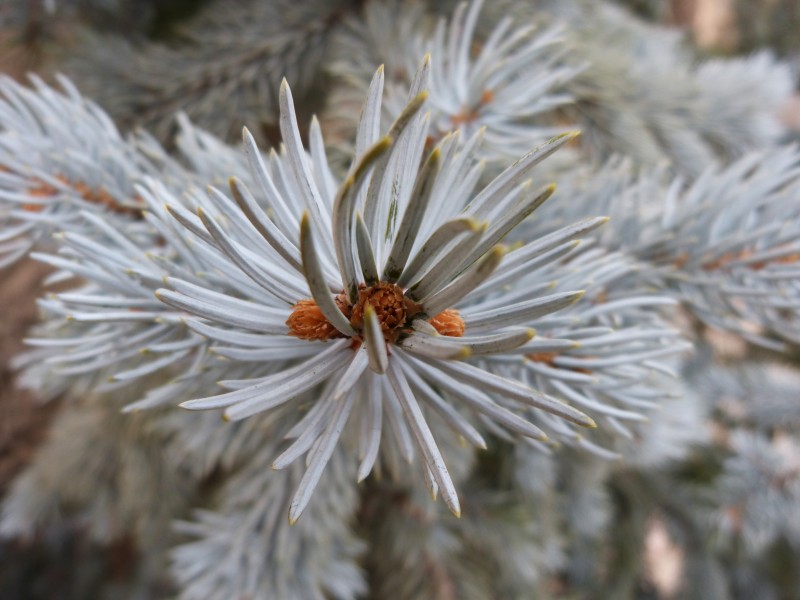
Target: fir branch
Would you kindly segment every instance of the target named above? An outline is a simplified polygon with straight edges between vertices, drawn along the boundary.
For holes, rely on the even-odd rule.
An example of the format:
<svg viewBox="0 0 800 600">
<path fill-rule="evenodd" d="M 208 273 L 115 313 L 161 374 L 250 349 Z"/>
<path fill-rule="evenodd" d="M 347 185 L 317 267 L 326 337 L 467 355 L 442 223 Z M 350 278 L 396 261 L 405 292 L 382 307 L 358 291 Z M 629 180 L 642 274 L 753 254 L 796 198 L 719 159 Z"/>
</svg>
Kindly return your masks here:
<svg viewBox="0 0 800 600">
<path fill-rule="evenodd" d="M 320 89 L 320 66 L 326 58 L 329 34 L 353 7 L 350 1 L 303 3 L 236 0 L 211 5 L 184 25 L 177 44 L 152 43 L 140 48 L 114 38 L 97 38 L 91 43 L 69 73 L 125 128 L 142 124 L 164 141 L 172 137 L 174 115 L 181 110 L 200 126 L 225 139 L 236 139 L 243 124 L 247 125 L 262 142 L 276 126 L 278 98 L 275 91 L 284 76 L 306 100 L 314 101 L 312 91 Z"/>
<path fill-rule="evenodd" d="M 260 447 L 226 481 L 219 493 L 216 510 L 197 511 L 192 521 L 178 522 L 177 531 L 191 539 L 172 551 L 172 572 L 181 589 L 180 598 L 209 600 L 245 597 L 278 597 L 290 600 L 309 600 L 331 598 L 343 600 L 360 596 L 365 590 L 363 575 L 354 560 L 363 552 L 363 546 L 349 530 L 348 524 L 357 506 L 357 494 L 353 483 L 352 462 L 343 448 L 336 451 L 308 509 L 307 517 L 293 528 L 287 522 L 284 508 L 303 471 L 299 464 L 284 472 L 270 471 L 269 465 L 275 452 L 277 439 L 262 438 Z"/>
<path fill-rule="evenodd" d="M 164 555 L 170 544 L 170 537 L 164 535 L 171 521 L 181 515 L 188 507 L 193 495 L 194 483 L 178 463 L 161 459 L 164 439 L 150 432 L 151 425 L 161 417 L 158 413 L 144 413 L 135 417 L 120 414 L 107 397 L 93 397 L 65 405 L 56 417 L 51 437 L 46 441 L 25 473 L 17 479 L 4 503 L 0 531 L 4 537 L 29 536 L 65 520 L 84 524 L 93 539 L 105 544 L 131 534 L 147 549 L 146 557 L 149 567 L 163 573 Z"/>
<path fill-rule="evenodd" d="M 672 176 L 663 168 L 639 172 L 627 161 L 613 160 L 600 170 L 591 170 L 592 184 L 575 179 L 567 192 L 574 201 L 567 205 L 545 207 L 551 218 L 563 222 L 579 214 L 583 207 L 604 210 L 611 218 L 610 226 L 600 234 L 600 244 L 608 248 L 624 250 L 643 263 L 637 274 L 643 284 L 659 288 L 687 306 L 697 317 L 712 326 L 733 332 L 748 341 L 784 352 L 788 347 L 781 340 L 796 344 L 800 337 L 796 330 L 795 263 L 798 246 L 797 220 L 800 155 L 794 146 L 785 146 L 748 154 L 728 166 L 715 165 L 705 169 L 700 177 L 691 182 Z"/>
<path fill-rule="evenodd" d="M 451 19 L 442 18 L 434 29 L 420 2 L 374 2 L 367 3 L 363 19 L 352 19 L 333 42 L 334 61 L 330 70 L 338 80 L 327 111 L 326 124 L 334 129 L 334 139 L 349 138 L 355 127 L 352 106 L 354 99 L 368 88 L 375 60 L 384 63 L 386 78 L 385 117 L 390 121 L 397 116 L 404 105 L 406 90 L 412 82 L 416 64 L 428 53 L 433 57 L 429 104 L 431 115 L 430 144 L 459 128 L 465 141 L 481 131 L 480 157 L 504 167 L 531 147 L 570 129 L 566 124 L 553 124 L 552 113 L 573 99 L 564 90 L 565 84 L 581 70 L 581 65 L 570 60 L 560 29 L 537 27 L 533 22 L 527 27 L 516 27 L 510 18 L 500 21 L 490 33 L 480 36 L 474 31 L 481 19 L 482 0 L 459 4 Z"/>
</svg>

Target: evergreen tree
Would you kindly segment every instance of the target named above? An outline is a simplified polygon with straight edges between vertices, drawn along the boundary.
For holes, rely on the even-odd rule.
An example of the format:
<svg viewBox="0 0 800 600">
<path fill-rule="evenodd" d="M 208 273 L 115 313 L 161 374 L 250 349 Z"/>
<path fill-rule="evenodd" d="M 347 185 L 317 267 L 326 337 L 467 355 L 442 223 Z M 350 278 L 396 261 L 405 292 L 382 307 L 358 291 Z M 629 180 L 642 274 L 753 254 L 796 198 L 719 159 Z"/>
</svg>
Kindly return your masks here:
<svg viewBox="0 0 800 600">
<path fill-rule="evenodd" d="M 5 487 L 0 518 L 0 596 L 6 598 L 357 599 L 798 599 L 800 554 L 800 373 L 800 154 L 778 117 L 795 84 L 789 64 L 765 51 L 746 56 L 705 58 L 679 32 L 648 20 L 664 16 L 654 2 L 633 2 L 637 15 L 612 1 L 556 1 L 236 0 L 180 1 L 31 0 L 0 7 L 0 41 L 38 74 L 0 80 L 0 268 L 8 271 L 32 259 L 49 266 L 48 293 L 37 300 L 40 318 L 12 363 L 18 384 L 33 390 L 55 416 L 25 468 Z M 674 559 L 677 573 L 666 577 L 658 540 Z"/>
</svg>

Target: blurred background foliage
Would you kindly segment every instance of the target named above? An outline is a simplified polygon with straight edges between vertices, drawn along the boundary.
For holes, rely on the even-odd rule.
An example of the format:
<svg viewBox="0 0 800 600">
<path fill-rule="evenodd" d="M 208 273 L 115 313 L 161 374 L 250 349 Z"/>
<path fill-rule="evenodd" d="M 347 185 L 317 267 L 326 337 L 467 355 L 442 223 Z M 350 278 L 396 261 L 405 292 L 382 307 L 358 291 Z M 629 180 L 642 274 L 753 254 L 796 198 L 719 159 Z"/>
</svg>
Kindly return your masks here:
<svg viewBox="0 0 800 600">
<path fill-rule="evenodd" d="M 454 522 L 415 497 L 370 480 L 355 531 L 373 547 L 386 547 L 386 554 L 367 556 L 364 567 L 373 598 L 460 598 L 449 580 L 458 578 L 478 599 L 498 572 L 515 566 L 493 563 L 493 551 L 503 547 L 517 529 L 530 528 L 531 547 L 514 549 L 524 563 L 498 598 L 707 599 L 800 600 L 800 532 L 785 531 L 787 523 L 800 524 L 800 475 L 794 443 L 800 422 L 800 350 L 792 344 L 786 354 L 758 347 L 687 316 L 698 351 L 684 373 L 693 390 L 692 400 L 709 414 L 709 441 L 680 460 L 658 468 L 612 468 L 600 460 L 563 456 L 556 465 L 526 465 L 538 485 L 510 470 L 513 447 L 501 444 L 482 457 L 466 487 L 476 520 Z M 352 49 L 352 30 L 373 3 L 363 1 L 241 0 L 10 0 L 0 4 L 0 71 L 23 81 L 29 71 L 49 79 L 64 72 L 126 131 L 145 128 L 172 149 L 179 129 L 173 116 L 182 111 L 198 126 L 232 143 L 246 124 L 261 143 L 278 144 L 276 92 L 284 75 L 291 83 L 302 127 L 315 113 L 336 133 L 329 143 L 347 145 L 347 123 L 336 130 L 338 115 L 350 107 L 352 81 L 330 62 Z M 724 57 L 742 61 L 743 86 L 720 87 L 720 93 L 751 93 L 757 109 L 772 96 L 753 82 L 770 82 L 772 62 L 745 57 L 764 49 L 781 58 L 795 81 L 800 62 L 800 4 L 793 0 L 620 0 L 613 2 L 532 0 L 494 3 L 485 9 L 495 17 L 537 15 L 547 24 L 563 18 L 575 56 L 600 64 L 567 86 L 577 104 L 558 113 L 562 122 L 579 122 L 585 133 L 580 150 L 596 165 L 613 152 L 626 154 L 645 167 L 669 160 L 690 179 L 709 157 L 733 160 L 744 147 L 705 135 L 691 100 L 664 98 L 672 88 L 711 98 L 715 90 L 702 87 L 709 73 L 696 71 L 699 59 Z M 110 510 L 108 536 L 92 531 L 92 500 L 67 492 L 49 526 L 0 543 L 0 598 L 9 599 L 171 598 L 176 584 L 163 574 L 163 556 L 143 557 L 141 531 Z M 27 261 L 3 273 L 1 290 L 0 492 L 7 493 L 14 478 L 55 450 L 42 445 L 97 417 L 99 407 L 86 402 L 73 414 L 60 414 L 57 401 L 41 409 L 30 395 L 16 390 L 9 361 L 36 315 L 32 300 L 40 295 L 42 268 Z M 124 449 L 108 450 L 128 456 L 148 455 L 132 431 L 147 424 L 108 416 Z M 795 97 L 775 108 L 786 128 L 784 139 L 800 136 L 800 104 Z M 652 138 L 633 148 L 625 135 L 639 123 L 619 125 L 615 111 L 641 119 Z M 432 16 L 451 13 L 456 3 L 448 0 L 420 3 Z M 112 474 L 100 485 L 112 495 L 126 493 Z M 206 491 L 219 489 L 219 472 L 205 477 Z M 542 490 L 550 483 L 558 487 L 567 505 Z M 553 533 L 572 518 L 567 540 Z M 684 129 L 696 133 L 696 139 L 669 139 Z M 405 549 L 419 546 L 425 551 L 413 561 Z M 654 59 L 663 51 L 671 54 L 666 67 Z M 745 142 L 761 145 L 759 128 Z M 59 478 L 40 469 L 33 475 Z M 741 114 L 753 111 L 742 101 Z"/>
</svg>

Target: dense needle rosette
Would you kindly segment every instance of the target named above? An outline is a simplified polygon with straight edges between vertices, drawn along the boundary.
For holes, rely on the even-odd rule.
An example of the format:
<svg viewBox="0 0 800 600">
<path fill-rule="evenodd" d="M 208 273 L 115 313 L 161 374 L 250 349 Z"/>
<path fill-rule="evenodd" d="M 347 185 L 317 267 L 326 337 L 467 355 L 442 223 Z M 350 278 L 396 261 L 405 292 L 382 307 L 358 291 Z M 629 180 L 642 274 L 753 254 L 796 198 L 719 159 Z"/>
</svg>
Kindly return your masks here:
<svg viewBox="0 0 800 600">
<path fill-rule="evenodd" d="M 300 515 L 352 414 L 357 422 L 361 480 L 371 471 L 378 454 L 385 419 L 403 456 L 411 462 L 415 444 L 424 458 L 424 476 L 434 496 L 439 490 L 453 513 L 460 513 L 459 500 L 427 420 L 430 410 L 475 447 L 486 446 L 475 419 L 509 433 L 545 442 L 548 434 L 521 414 L 550 414 L 555 421 L 593 427 L 594 421 L 578 410 L 510 375 L 488 368 L 484 359 L 506 355 L 531 342 L 537 322 L 577 301 L 584 293 L 578 288 L 553 293 L 552 271 L 537 279 L 535 272 L 566 257 L 577 239 L 605 222 L 605 217 L 589 218 L 523 244 L 509 254 L 500 241 L 553 194 L 554 185 L 535 190 L 528 176 L 532 168 L 575 136 L 561 135 L 522 157 L 481 190 L 475 190 L 481 167 L 474 158 L 478 135 L 461 143 L 459 131 L 445 137 L 431 150 L 426 150 L 430 117 L 422 112 L 429 66 L 426 60 L 415 79 L 408 104 L 383 138 L 379 133 L 384 70 L 377 71 L 363 109 L 357 137 L 356 157 L 344 181 L 337 185 L 329 169 L 319 128 L 312 123 L 309 154 L 302 146 L 289 88 L 284 82 L 281 92 L 281 128 L 285 147 L 265 160 L 245 130 L 245 150 L 257 185 L 254 193 L 235 177 L 230 182 L 232 201 L 213 191 L 218 215 L 201 208 L 196 217 L 171 210 L 189 231 L 227 260 L 216 272 L 248 275 L 252 286 L 232 292 L 170 276 L 158 298 L 177 309 L 195 316 L 186 320 L 194 330 L 212 340 L 229 358 L 264 361 L 264 376 L 220 382 L 227 392 L 182 403 L 189 409 L 225 409 L 225 417 L 233 420 L 301 403 L 310 407 L 289 434 L 292 443 L 275 461 L 274 468 L 283 468 L 307 453 L 308 469 L 289 510 L 292 521 Z M 575 439 L 569 427 L 554 427 L 557 438 Z M 512 289 L 507 307 L 501 300 Z"/>
<path fill-rule="evenodd" d="M 367 85 L 376 59 L 384 62 L 387 76 L 384 112 L 391 121 L 405 106 L 406 91 L 413 78 L 416 66 L 426 53 L 431 53 L 433 68 L 429 89 L 428 109 L 431 114 L 430 138 L 435 141 L 459 128 L 466 139 L 483 128 L 485 133 L 480 152 L 480 157 L 498 165 L 508 165 L 533 146 L 569 129 L 553 118 L 554 111 L 572 102 L 572 96 L 564 91 L 564 85 L 582 70 L 581 66 L 567 58 L 561 29 L 557 27 L 518 26 L 510 16 L 500 19 L 485 38 L 476 32 L 483 5 L 482 0 L 459 3 L 451 19 L 442 17 L 434 28 L 429 27 L 420 6 L 409 2 L 388 3 L 372 2 L 365 7 L 365 22 L 356 21 L 338 40 L 339 57 L 333 69 L 345 86 L 332 101 L 333 106 L 343 103 L 342 115 L 353 114 L 347 108 L 352 99 L 346 87 L 355 86 L 359 97 Z"/>
</svg>

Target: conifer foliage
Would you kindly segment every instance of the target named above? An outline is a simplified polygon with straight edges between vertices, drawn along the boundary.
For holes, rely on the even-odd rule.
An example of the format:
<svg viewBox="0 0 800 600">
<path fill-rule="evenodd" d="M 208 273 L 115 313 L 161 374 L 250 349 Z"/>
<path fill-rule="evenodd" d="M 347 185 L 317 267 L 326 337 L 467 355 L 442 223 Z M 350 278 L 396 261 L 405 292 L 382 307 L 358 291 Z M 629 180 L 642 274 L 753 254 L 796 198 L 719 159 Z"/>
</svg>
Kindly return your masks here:
<svg viewBox="0 0 800 600">
<path fill-rule="evenodd" d="M 0 554 L 15 556 L 0 566 L 0 596 L 303 600 L 352 599 L 797 598 L 800 551 L 800 153 L 777 118 L 794 85 L 789 67 L 769 54 L 703 60 L 679 34 L 608 2 L 527 0 L 489 2 L 220 0 L 175 3 L 83 0 L 32 1 L 0 9 L 0 39 L 41 69 L 23 81 L 0 78 L 0 268 L 8 272 L 39 260 L 50 268 L 38 321 L 11 363 L 17 385 L 56 405 L 48 433 L 13 481 L 0 482 Z M 76 574 L 56 592 L 25 581 L 32 566 Z M 84 549 L 73 557 L 57 556 L 66 539 Z M 99 565 L 125 551 L 122 573 Z"/>
</svg>

